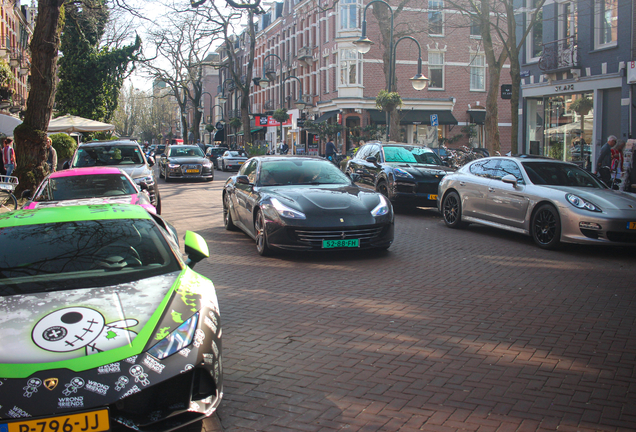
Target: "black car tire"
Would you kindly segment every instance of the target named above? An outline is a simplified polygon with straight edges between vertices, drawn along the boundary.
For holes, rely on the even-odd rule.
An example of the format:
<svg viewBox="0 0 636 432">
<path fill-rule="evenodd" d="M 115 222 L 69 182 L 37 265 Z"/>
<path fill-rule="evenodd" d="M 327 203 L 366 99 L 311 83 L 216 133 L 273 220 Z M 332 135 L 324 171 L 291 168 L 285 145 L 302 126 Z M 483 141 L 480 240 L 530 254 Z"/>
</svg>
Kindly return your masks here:
<svg viewBox="0 0 636 432">
<path fill-rule="evenodd" d="M 467 225 L 467 224 L 461 221 L 461 200 L 459 194 L 454 191 L 450 191 L 444 198 L 442 204 L 442 215 L 445 223 L 447 227 L 454 228 L 461 228 Z"/>
<path fill-rule="evenodd" d="M 550 204 L 541 204 L 535 211 L 532 217 L 531 224 L 531 234 L 534 241 L 540 248 L 551 250 L 554 250 L 558 248 L 560 244 L 561 228 L 560 217 L 556 208 Z"/>
<path fill-rule="evenodd" d="M 159 166 L 159 171 L 158 169 L 159 173 L 159 178 L 163 178 L 163 176 L 161 166 Z"/>
<path fill-rule="evenodd" d="M 265 218 L 261 210 L 259 209 L 256 215 L 254 225 L 255 230 L 256 244 L 257 252 L 262 256 L 267 256 L 271 255 L 271 250 L 268 245 L 268 242 L 266 230 L 266 225 Z"/>
<path fill-rule="evenodd" d="M 221 169 L 224 173 L 226 170 L 224 162 L 222 162 Z"/>
<path fill-rule="evenodd" d="M 223 208 L 222 213 L 224 226 L 226 230 L 231 231 L 236 231 L 236 226 L 234 225 L 230 211 L 229 196 L 227 193 L 224 193 L 223 198 Z"/>
<path fill-rule="evenodd" d="M 388 187 L 386 181 L 379 181 L 375 190 L 385 196 L 388 200 L 389 198 L 389 194 Z"/>
<path fill-rule="evenodd" d="M 167 169 L 166 170 L 164 174 L 164 178 L 166 183 L 170 182 L 172 180 L 169 176 Z"/>
<path fill-rule="evenodd" d="M 159 215 L 161 215 L 161 197 L 159 191 L 156 186 L 156 182 L 155 184 L 155 198 L 156 206 L 155 204 L 156 212 Z"/>
</svg>

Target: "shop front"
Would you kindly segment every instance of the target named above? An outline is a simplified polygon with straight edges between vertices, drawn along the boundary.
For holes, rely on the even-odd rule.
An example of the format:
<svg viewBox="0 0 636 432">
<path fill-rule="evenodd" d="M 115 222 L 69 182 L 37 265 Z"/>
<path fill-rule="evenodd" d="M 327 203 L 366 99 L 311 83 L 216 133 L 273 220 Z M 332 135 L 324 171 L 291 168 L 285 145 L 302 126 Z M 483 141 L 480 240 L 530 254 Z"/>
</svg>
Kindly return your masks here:
<svg viewBox="0 0 636 432">
<path fill-rule="evenodd" d="M 585 169 L 591 170 L 592 150 L 592 144 L 594 140 L 594 92 L 583 92 L 570 94 L 554 95 L 538 98 L 526 98 L 526 133 L 527 153 L 575 163 Z"/>
</svg>

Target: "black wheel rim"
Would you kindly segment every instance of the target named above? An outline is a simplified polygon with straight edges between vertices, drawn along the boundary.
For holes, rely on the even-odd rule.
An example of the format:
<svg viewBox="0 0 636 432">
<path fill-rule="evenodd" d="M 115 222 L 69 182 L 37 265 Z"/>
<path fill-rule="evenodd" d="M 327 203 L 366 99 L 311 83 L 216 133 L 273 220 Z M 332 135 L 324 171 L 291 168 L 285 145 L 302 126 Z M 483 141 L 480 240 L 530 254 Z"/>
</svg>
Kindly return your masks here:
<svg viewBox="0 0 636 432">
<path fill-rule="evenodd" d="M 453 224 L 457 221 L 459 212 L 459 203 L 455 195 L 450 195 L 445 199 L 443 209 L 444 218 L 447 223 Z"/>
<path fill-rule="evenodd" d="M 535 218 L 534 229 L 535 237 L 538 242 L 542 244 L 549 244 L 555 239 L 557 223 L 554 213 L 546 208 L 538 212 Z"/>
<path fill-rule="evenodd" d="M 265 226 L 264 219 L 262 213 L 259 213 L 257 217 L 255 225 L 256 235 L 256 245 L 259 252 L 263 251 L 265 247 Z"/>
<path fill-rule="evenodd" d="M 379 192 L 383 195 L 388 198 L 388 189 L 386 185 L 385 184 L 381 184 L 379 187 Z"/>
</svg>

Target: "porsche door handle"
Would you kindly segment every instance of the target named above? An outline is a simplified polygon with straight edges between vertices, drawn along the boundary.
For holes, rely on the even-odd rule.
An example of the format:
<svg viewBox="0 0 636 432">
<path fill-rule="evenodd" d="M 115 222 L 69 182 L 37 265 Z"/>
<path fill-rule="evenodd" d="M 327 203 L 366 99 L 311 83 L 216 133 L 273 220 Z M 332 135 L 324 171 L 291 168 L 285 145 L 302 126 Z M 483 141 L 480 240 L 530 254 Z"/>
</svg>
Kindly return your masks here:
<svg viewBox="0 0 636 432">
<path fill-rule="evenodd" d="M 495 192 L 495 189 L 491 187 L 488 188 L 489 192 Z"/>
<path fill-rule="evenodd" d="M 467 184 L 463 181 L 461 181 L 459 182 L 460 186 L 464 186 Z"/>
</svg>

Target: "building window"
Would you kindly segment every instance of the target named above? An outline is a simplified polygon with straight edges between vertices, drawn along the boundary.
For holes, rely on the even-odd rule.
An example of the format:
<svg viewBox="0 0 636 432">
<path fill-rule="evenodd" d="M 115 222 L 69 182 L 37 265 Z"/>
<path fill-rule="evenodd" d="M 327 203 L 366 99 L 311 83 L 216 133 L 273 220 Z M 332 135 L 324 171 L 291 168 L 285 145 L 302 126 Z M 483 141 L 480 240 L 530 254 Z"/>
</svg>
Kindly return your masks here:
<svg viewBox="0 0 636 432">
<path fill-rule="evenodd" d="M 444 52 L 435 52 L 429 51 L 428 55 L 429 71 L 429 79 L 430 77 L 429 89 L 433 89 L 444 90 Z"/>
<path fill-rule="evenodd" d="M 358 9 L 357 0 L 340 0 L 340 30 L 357 29 L 358 27 L 357 13 Z"/>
<path fill-rule="evenodd" d="M 360 55 L 357 50 L 353 49 L 349 50 L 340 50 L 340 86 L 345 86 L 359 84 L 361 83 L 360 74 L 360 69 L 359 65 L 360 61 Z"/>
<path fill-rule="evenodd" d="M 601 48 L 616 45 L 617 41 L 617 24 L 618 0 L 596 0 L 595 5 L 595 48 Z"/>
<path fill-rule="evenodd" d="M 428 31 L 429 35 L 444 35 L 443 18 L 443 0 L 429 0 L 428 15 Z"/>
<path fill-rule="evenodd" d="M 485 82 L 486 70 L 485 55 L 482 53 L 475 53 L 471 54 L 470 73 L 470 91 L 485 91 Z"/>
<path fill-rule="evenodd" d="M 471 16 L 470 37 L 473 38 L 481 38 L 481 26 L 480 22 L 478 18 L 473 16 L 472 18 Z"/>
<path fill-rule="evenodd" d="M 536 21 L 530 30 L 530 31 L 526 40 L 527 54 L 527 62 L 538 61 L 543 52 L 543 10 L 539 10 L 537 14 Z M 526 13 L 526 22 L 529 26 L 534 11 L 541 0 L 526 0 L 527 8 L 529 9 Z"/>
</svg>

